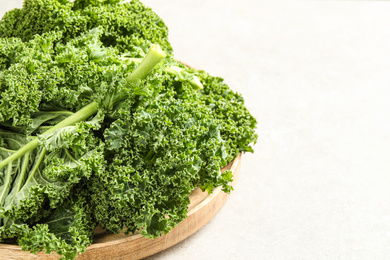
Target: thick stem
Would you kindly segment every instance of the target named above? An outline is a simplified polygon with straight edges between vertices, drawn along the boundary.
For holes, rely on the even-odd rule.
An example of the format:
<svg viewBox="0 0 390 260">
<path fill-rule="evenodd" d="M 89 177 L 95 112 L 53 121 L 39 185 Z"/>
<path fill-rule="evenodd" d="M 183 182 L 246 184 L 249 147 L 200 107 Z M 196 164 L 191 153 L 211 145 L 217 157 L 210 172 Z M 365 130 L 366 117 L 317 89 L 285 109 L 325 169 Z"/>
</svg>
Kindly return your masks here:
<svg viewBox="0 0 390 260">
<path fill-rule="evenodd" d="M 92 102 L 72 115 L 62 121 L 49 129 L 41 135 L 45 135 L 50 133 L 56 130 L 66 126 L 70 126 L 85 120 L 94 114 L 98 111 L 98 106 L 97 102 Z M 34 139 L 22 147 L 20 149 L 4 160 L 0 162 L 0 170 L 8 164 L 19 158 L 28 152 L 34 149 L 39 146 L 39 142 L 37 138 Z"/>
<path fill-rule="evenodd" d="M 41 135 L 43 135 L 48 134 L 56 130 L 66 126 L 70 126 L 73 125 L 78 122 L 84 121 L 94 114 L 98 111 L 98 105 L 95 101 L 84 107 L 75 113 L 65 119 L 46 131 Z"/>
<path fill-rule="evenodd" d="M 161 49 L 159 45 L 153 44 L 152 44 L 147 54 L 138 67 L 126 78 L 127 82 L 132 83 L 136 82 L 138 80 L 145 78 L 149 73 L 155 66 L 157 64 L 166 56 L 165 52 Z"/>
</svg>

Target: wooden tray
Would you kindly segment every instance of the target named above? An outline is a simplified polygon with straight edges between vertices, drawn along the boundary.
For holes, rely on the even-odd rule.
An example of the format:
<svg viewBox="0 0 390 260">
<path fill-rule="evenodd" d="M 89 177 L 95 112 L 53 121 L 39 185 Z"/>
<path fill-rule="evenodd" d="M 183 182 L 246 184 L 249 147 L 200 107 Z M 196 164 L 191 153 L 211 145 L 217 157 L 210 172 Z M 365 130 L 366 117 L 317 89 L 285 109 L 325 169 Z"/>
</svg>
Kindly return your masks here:
<svg viewBox="0 0 390 260">
<path fill-rule="evenodd" d="M 212 194 L 204 193 L 198 188 L 191 193 L 188 217 L 167 234 L 155 239 L 145 238 L 141 234 L 127 235 L 127 236 L 122 233 L 116 234 L 108 234 L 98 227 L 95 231 L 94 243 L 87 248 L 85 253 L 78 256 L 76 260 L 84 260 L 89 259 L 100 260 L 113 259 L 111 260 L 128 259 L 141 259 L 152 255 L 162 251 L 174 245 L 192 235 L 211 220 L 218 212 L 230 196 L 222 191 L 221 188 L 216 188 Z M 49 260 L 60 258 L 55 254 L 47 254 L 40 252 L 36 255 L 22 251 L 18 245 L 0 244 L 0 259 L 14 260 L 18 259 L 40 259 Z M 233 187 L 237 179 L 240 170 L 242 154 L 241 154 L 225 167 L 222 170 L 230 169 L 234 176 Z"/>
</svg>

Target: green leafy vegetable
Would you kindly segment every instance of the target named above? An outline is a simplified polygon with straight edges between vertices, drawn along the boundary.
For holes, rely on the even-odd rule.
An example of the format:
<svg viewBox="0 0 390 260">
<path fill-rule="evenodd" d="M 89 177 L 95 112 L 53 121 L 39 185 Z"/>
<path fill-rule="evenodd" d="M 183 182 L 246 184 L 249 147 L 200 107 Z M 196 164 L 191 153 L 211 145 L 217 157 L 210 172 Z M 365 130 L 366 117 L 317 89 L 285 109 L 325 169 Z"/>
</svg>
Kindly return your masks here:
<svg viewBox="0 0 390 260">
<path fill-rule="evenodd" d="M 65 259 L 73 259 L 93 242 L 93 230 L 98 224 L 107 231 L 115 233 L 125 230 L 128 234 L 139 230 L 144 236 L 154 238 L 168 232 L 187 217 L 190 192 L 197 187 L 209 192 L 220 185 L 225 192 L 231 192 L 232 172 L 219 170 L 241 152 L 253 152 L 252 146 L 256 141 L 256 121 L 246 108 L 242 96 L 232 91 L 220 78 L 211 76 L 207 72 L 194 70 L 176 61 L 172 55 L 172 49 L 167 39 L 167 28 L 157 15 L 138 1 L 127 3 L 115 0 L 26 0 L 22 8 L 9 11 L 0 22 L 0 241 L 15 239 L 24 250 L 52 252 L 56 252 Z"/>
<path fill-rule="evenodd" d="M 144 40 L 160 45 L 164 51 L 170 53 L 172 49 L 168 39 L 168 29 L 164 23 L 151 9 L 146 7 L 138 0 L 122 3 L 118 0 L 77 0 L 73 2 L 66 0 L 25 0 L 23 8 L 10 11 L 5 14 L 0 25 L 0 37 L 8 38 L 11 37 L 17 37 L 25 41 L 31 40 L 36 34 L 40 34 L 52 31 L 62 32 L 62 36 L 58 41 L 64 43 L 96 27 L 101 27 L 104 33 L 101 36 L 101 40 L 104 45 L 113 47 L 122 53 L 127 52 L 131 52 L 138 53 L 137 57 L 141 57 L 147 50 L 148 45 Z"/>
</svg>

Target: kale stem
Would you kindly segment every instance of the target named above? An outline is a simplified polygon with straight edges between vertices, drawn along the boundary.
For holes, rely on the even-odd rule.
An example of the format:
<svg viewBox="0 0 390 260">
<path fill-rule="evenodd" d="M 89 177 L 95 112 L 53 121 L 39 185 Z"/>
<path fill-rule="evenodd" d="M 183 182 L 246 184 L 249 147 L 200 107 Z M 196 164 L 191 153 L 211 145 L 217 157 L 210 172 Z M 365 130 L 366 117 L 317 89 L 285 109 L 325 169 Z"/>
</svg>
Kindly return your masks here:
<svg viewBox="0 0 390 260">
<path fill-rule="evenodd" d="M 39 156 L 35 161 L 32 169 L 31 169 L 28 177 L 22 188 L 22 189 L 27 185 L 28 185 L 31 180 L 31 179 L 35 177 L 35 173 L 38 171 L 40 164 L 41 164 L 46 153 L 46 148 L 43 148 L 40 152 Z"/>
<path fill-rule="evenodd" d="M 30 152 L 27 152 L 24 156 L 23 164 L 18 177 L 19 177 L 19 179 L 15 186 L 16 186 L 16 192 L 19 192 L 21 189 L 24 183 L 25 179 L 25 175 L 26 175 L 29 162 Z"/>
<path fill-rule="evenodd" d="M 10 189 L 12 170 L 12 164 L 9 164 L 8 167 L 7 171 L 5 173 L 4 187 L 2 191 L 1 190 L 0 199 L 0 206 L 3 206 L 3 203 L 6 197 L 7 196 Z"/>
<path fill-rule="evenodd" d="M 48 134 L 56 130 L 66 126 L 70 126 L 85 120 L 94 114 L 98 111 L 98 104 L 94 101 L 88 105 L 78 111 L 44 132 L 42 135 Z M 17 151 L 2 161 L 0 161 L 0 169 L 1 169 L 13 161 L 19 158 L 28 152 L 34 149 L 39 146 L 38 137 L 28 143 L 22 147 Z"/>
<path fill-rule="evenodd" d="M 203 89 L 203 86 L 199 79 L 199 78 L 194 75 L 193 75 L 192 79 L 188 79 L 188 81 L 196 91 L 197 90 Z M 182 69 L 176 66 L 174 66 L 170 67 L 164 68 L 164 72 L 165 71 L 169 74 L 173 76 L 179 76 L 180 78 L 180 74 L 182 70 Z"/>
<path fill-rule="evenodd" d="M 149 73 L 166 55 L 159 45 L 155 44 L 152 44 L 147 54 L 138 67 L 126 78 L 127 82 L 131 83 L 135 83 L 137 80 L 145 78 Z"/>
</svg>

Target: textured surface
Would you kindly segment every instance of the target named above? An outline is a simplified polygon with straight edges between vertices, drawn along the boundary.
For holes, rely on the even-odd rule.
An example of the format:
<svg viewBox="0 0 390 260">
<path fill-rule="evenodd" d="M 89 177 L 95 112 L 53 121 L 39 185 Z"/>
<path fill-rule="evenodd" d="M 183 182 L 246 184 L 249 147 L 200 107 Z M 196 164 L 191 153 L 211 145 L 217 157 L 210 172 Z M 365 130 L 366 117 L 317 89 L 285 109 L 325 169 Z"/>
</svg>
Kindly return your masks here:
<svg viewBox="0 0 390 260">
<path fill-rule="evenodd" d="M 244 154 L 240 178 L 233 194 L 218 215 L 197 233 L 174 247 L 154 256 L 149 260 L 174 259 L 384 259 L 390 255 L 390 173 L 390 135 L 389 110 L 390 30 L 390 1 L 267 1 L 145 0 L 166 22 L 170 30 L 170 37 L 177 58 L 193 66 L 225 78 L 234 90 L 243 93 L 248 106 L 259 121 L 260 140 L 255 149 L 255 154 Z M 0 1 L 0 11 L 21 5 L 21 1 Z"/>
<path fill-rule="evenodd" d="M 77 257 L 77 260 L 86 260 L 90 259 L 99 260 L 123 260 L 121 259 L 135 260 L 155 254 L 178 243 L 196 232 L 211 220 L 223 206 L 230 196 L 219 187 L 215 189 L 211 195 L 206 192 L 203 192 L 198 188 L 193 191 L 190 196 L 191 203 L 189 206 L 188 217 L 167 234 L 154 239 L 146 238 L 140 234 L 126 235 L 124 233 L 114 234 L 104 234 L 104 230 L 99 226 L 95 231 L 95 239 L 94 244 L 88 247 L 84 253 Z M 14 260 L 19 259 L 31 259 L 56 260 L 60 257 L 56 254 L 47 254 L 40 252 L 36 255 L 21 250 L 18 245 L 0 244 L 0 259 Z M 234 176 L 233 187 L 237 183 L 239 176 L 242 156 L 241 154 L 221 170 L 230 169 Z"/>
</svg>

